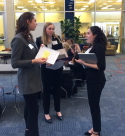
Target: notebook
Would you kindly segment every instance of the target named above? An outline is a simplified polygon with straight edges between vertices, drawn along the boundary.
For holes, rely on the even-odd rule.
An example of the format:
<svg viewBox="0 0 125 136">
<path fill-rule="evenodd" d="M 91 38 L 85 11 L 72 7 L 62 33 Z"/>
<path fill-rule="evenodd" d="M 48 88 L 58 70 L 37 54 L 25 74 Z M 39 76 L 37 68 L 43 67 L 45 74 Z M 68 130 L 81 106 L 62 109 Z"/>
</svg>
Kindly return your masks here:
<svg viewBox="0 0 125 136">
<path fill-rule="evenodd" d="M 97 58 L 95 54 L 96 53 L 78 53 L 79 59 L 80 59 L 86 62 L 86 63 L 97 64 Z"/>
</svg>

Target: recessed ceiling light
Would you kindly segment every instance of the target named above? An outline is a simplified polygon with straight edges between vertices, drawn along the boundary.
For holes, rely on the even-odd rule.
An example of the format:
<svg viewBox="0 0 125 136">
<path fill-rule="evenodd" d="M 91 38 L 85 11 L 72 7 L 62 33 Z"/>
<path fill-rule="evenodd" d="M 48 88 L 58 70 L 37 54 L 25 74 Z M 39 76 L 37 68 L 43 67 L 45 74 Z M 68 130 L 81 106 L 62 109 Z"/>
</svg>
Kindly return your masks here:
<svg viewBox="0 0 125 136">
<path fill-rule="evenodd" d="M 42 3 L 42 1 L 40 0 L 35 0 L 36 3 Z"/>
<path fill-rule="evenodd" d="M 25 8 L 22 6 L 17 6 L 17 8 Z"/>
<path fill-rule="evenodd" d="M 100 8 L 103 9 L 108 9 L 108 7 L 102 7 L 104 8 Z"/>
<path fill-rule="evenodd" d="M 85 10 L 87 8 L 81 8 L 81 10 Z"/>
<path fill-rule="evenodd" d="M 88 3 L 85 1 L 76 1 L 78 2 L 74 2 L 77 3 Z"/>
<path fill-rule="evenodd" d="M 122 0 L 118 0 L 115 2 L 122 2 Z"/>
<path fill-rule="evenodd" d="M 53 4 L 56 2 L 45 2 L 43 3 Z"/>
<path fill-rule="evenodd" d="M 85 7 L 90 7 L 86 5 L 87 6 L 82 6 Z"/>
<path fill-rule="evenodd" d="M 22 9 L 22 10 L 26 10 L 25 11 L 29 9 L 24 9 L 26 8 Z"/>
</svg>

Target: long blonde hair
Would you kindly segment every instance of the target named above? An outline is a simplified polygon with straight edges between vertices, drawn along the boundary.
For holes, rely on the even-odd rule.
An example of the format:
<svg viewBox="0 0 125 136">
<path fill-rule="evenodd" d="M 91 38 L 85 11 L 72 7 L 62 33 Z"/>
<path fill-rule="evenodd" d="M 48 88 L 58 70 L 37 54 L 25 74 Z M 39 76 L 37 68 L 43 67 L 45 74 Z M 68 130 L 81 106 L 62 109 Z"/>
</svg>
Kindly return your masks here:
<svg viewBox="0 0 125 136">
<path fill-rule="evenodd" d="M 50 42 L 49 41 L 46 31 L 46 28 L 51 25 L 52 25 L 54 26 L 55 29 L 55 26 L 53 25 L 54 24 L 50 22 L 46 22 L 44 25 L 43 30 L 42 39 L 41 39 L 44 45 L 48 45 L 46 44 Z M 60 40 L 55 33 L 56 32 L 53 32 L 53 36 L 59 39 L 59 42 Z"/>
</svg>

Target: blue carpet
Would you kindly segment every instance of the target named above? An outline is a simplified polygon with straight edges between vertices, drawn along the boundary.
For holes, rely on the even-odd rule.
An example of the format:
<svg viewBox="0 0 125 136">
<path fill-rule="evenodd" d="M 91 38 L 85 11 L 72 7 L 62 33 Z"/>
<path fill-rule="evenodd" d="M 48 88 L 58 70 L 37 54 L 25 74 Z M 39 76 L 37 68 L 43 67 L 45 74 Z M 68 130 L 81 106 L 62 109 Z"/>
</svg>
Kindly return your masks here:
<svg viewBox="0 0 125 136">
<path fill-rule="evenodd" d="M 125 136 L 125 105 L 124 107 L 125 101 L 125 69 L 124 71 L 125 65 L 125 55 L 123 54 L 118 54 L 115 56 L 106 56 L 106 62 L 107 66 L 105 72 L 107 81 L 102 93 L 100 105 L 101 109 L 102 121 L 102 127 L 101 136 Z M 64 118 L 64 120 L 62 121 L 58 120 L 55 114 L 54 108 L 53 105 L 53 100 L 51 97 L 51 103 L 50 114 L 53 120 L 53 124 L 49 124 L 44 120 L 43 113 L 43 109 L 39 106 L 40 111 L 39 116 L 39 126 L 40 136 L 84 136 L 84 132 L 88 130 L 92 127 L 91 124 L 91 118 L 89 110 L 88 102 L 87 97 L 86 85 L 83 87 L 79 87 L 78 89 L 78 93 L 74 95 L 73 94 L 73 98 L 61 99 L 61 110 L 63 114 Z M 17 80 L 16 75 L 6 74 L 0 74 L 0 86 L 3 86 L 5 90 L 6 108 L 5 112 L 0 117 L 0 136 L 24 136 L 25 125 L 23 117 L 23 110 L 24 102 L 22 97 L 18 97 L 18 103 L 20 114 L 17 113 L 15 108 L 14 107 L 14 98 L 13 89 L 16 84 L 17 84 Z M 2 101 L 0 98 L 0 102 L 2 103 Z"/>
</svg>

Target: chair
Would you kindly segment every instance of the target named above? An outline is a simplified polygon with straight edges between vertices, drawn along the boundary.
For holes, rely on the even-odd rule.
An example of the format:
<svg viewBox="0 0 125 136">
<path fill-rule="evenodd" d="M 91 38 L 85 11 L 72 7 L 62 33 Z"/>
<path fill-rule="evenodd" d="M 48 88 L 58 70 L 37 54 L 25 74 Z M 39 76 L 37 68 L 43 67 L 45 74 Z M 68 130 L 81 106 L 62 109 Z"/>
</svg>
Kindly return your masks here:
<svg viewBox="0 0 125 136">
<path fill-rule="evenodd" d="M 105 56 L 106 55 L 115 55 L 116 53 L 116 45 L 111 45 L 110 41 L 109 43 L 108 41 L 106 48 Z"/>
<path fill-rule="evenodd" d="M 4 89 L 1 85 L 0 90 L 0 100 L 2 97 L 3 101 L 2 99 L 3 103 L 2 101 L 3 104 L 1 104 L 2 106 L 2 113 L 1 114 L 3 114 L 3 112 L 4 112 L 6 107 L 5 102 Z"/>
<path fill-rule="evenodd" d="M 24 95 L 20 94 L 18 85 L 15 85 L 14 90 L 13 90 L 15 98 L 15 102 L 14 106 L 18 114 L 20 114 L 20 104 L 18 98 L 18 97 L 22 97 Z M 41 99 L 38 103 L 41 108 L 43 108 Z"/>
<path fill-rule="evenodd" d="M 83 53 L 87 51 L 86 50 L 90 47 L 88 46 L 83 46 L 83 50 L 82 51 Z"/>
<path fill-rule="evenodd" d="M 18 101 L 17 97 L 22 97 L 22 96 L 19 91 L 18 85 L 15 85 L 13 92 L 15 97 L 15 102 L 14 106 L 18 114 L 20 114 L 20 108 L 19 99 Z"/>
</svg>

